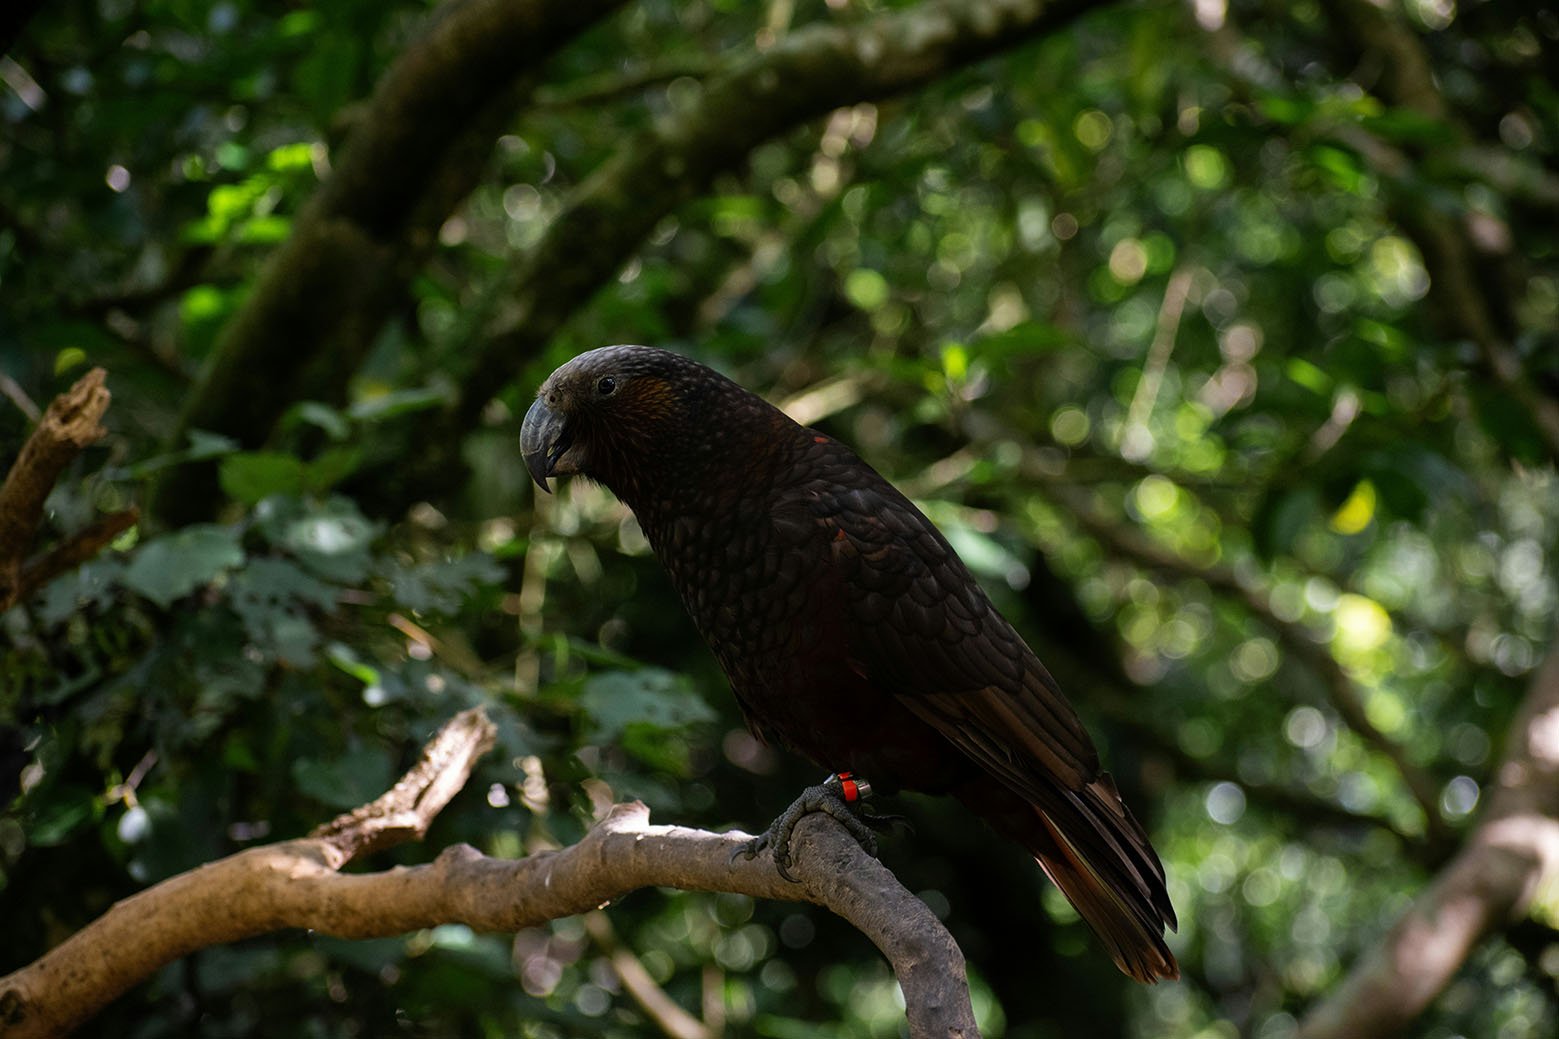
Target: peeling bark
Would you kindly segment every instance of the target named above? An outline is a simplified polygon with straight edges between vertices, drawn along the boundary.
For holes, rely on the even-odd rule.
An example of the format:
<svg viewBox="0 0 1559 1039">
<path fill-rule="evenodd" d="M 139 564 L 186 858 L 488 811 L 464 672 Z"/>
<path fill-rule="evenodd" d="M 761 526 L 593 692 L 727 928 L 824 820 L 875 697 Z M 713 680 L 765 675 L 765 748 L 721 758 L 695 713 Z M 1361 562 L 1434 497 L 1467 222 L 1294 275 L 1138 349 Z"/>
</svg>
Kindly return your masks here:
<svg viewBox="0 0 1559 1039">
<path fill-rule="evenodd" d="M 43 520 L 44 503 L 67 465 L 85 448 L 106 435 L 101 423 L 110 401 L 104 368 L 93 368 L 48 406 L 0 485 L 0 612 L 24 598 L 44 582 L 93 556 L 137 519 L 133 509 L 100 519 L 41 559 L 30 564 L 23 562 Z"/>
</svg>

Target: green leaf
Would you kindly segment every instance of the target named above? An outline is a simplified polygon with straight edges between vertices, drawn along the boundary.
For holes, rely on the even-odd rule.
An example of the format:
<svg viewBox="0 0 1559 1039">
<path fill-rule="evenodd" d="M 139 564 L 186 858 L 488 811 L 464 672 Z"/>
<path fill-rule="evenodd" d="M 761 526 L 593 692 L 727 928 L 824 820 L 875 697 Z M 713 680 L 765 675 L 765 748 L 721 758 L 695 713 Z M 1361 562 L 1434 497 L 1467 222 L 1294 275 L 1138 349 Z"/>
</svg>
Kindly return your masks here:
<svg viewBox="0 0 1559 1039">
<path fill-rule="evenodd" d="M 336 591 L 291 562 L 283 559 L 259 558 L 234 576 L 228 591 L 229 600 L 242 621 L 251 640 L 283 661 L 295 667 L 306 667 L 313 664 L 320 635 L 305 611 L 309 607 L 328 613 L 336 605 Z"/>
<path fill-rule="evenodd" d="M 292 222 L 288 217 L 272 214 L 253 218 L 243 222 L 234 238 L 237 242 L 250 245 L 270 245 L 279 243 L 285 240 L 291 232 Z"/>
<path fill-rule="evenodd" d="M 343 643 L 333 642 L 326 647 L 326 656 L 330 663 L 345 673 L 357 679 L 367 687 L 380 683 L 380 674 L 378 670 L 363 661 L 351 647 Z"/>
<path fill-rule="evenodd" d="M 1406 108 L 1392 108 L 1378 115 L 1363 118 L 1359 121 L 1368 130 L 1386 139 L 1406 144 L 1443 144 L 1456 140 L 1456 133 L 1443 119 L 1435 118 Z"/>
<path fill-rule="evenodd" d="M 1257 106 L 1262 115 L 1275 122 L 1287 125 L 1298 125 L 1309 119 L 1316 112 L 1314 103 L 1303 97 L 1295 95 L 1281 96 L 1273 94 L 1264 96 L 1258 100 Z"/>
<path fill-rule="evenodd" d="M 246 505 L 253 505 L 270 496 L 280 494 L 300 495 L 305 487 L 305 467 L 303 461 L 287 453 L 262 451 L 236 454 L 224 458 L 220 466 L 219 477 L 221 487 L 232 499 Z"/>
<path fill-rule="evenodd" d="M 590 720 L 588 740 L 608 741 L 617 739 L 630 727 L 646 726 L 661 730 L 679 729 L 694 723 L 712 721 L 717 715 L 694 691 L 686 676 L 656 668 L 644 668 L 634 671 L 613 671 L 593 675 L 586 681 L 577 701 L 580 708 Z"/>
<path fill-rule="evenodd" d="M 379 528 L 363 516 L 354 503 L 345 498 L 333 497 L 323 502 L 304 501 L 293 497 L 276 496 L 265 499 L 256 506 L 255 513 L 260 531 L 271 544 L 292 554 L 312 573 L 327 580 L 345 583 L 358 583 L 368 575 L 371 564 L 368 550 Z"/>
<path fill-rule="evenodd" d="M 363 461 L 363 450 L 355 445 L 331 448 L 323 451 L 306 465 L 303 476 L 306 487 L 310 493 L 318 494 L 327 491 L 354 473 Z"/>
<path fill-rule="evenodd" d="M 844 283 L 844 292 L 848 299 L 859 308 L 866 311 L 874 310 L 886 303 L 890 294 L 889 284 L 881 273 L 867 268 L 859 268 L 850 272 Z"/>
<path fill-rule="evenodd" d="M 89 562 L 51 582 L 44 588 L 38 614 L 38 621 L 46 627 L 54 627 L 87 607 L 101 608 L 110 604 L 114 590 L 122 583 L 125 565 L 114 558 L 100 558 Z"/>
<path fill-rule="evenodd" d="M 313 165 L 313 152 L 315 145 L 310 142 L 304 141 L 283 145 L 273 149 L 266 155 L 266 167 L 274 171 L 311 170 Z"/>
<path fill-rule="evenodd" d="M 482 553 L 474 553 L 459 559 L 394 570 L 390 574 L 393 598 L 404 608 L 420 613 L 454 613 L 480 587 L 500 583 L 505 577 L 505 570 L 489 556 Z"/>
<path fill-rule="evenodd" d="M 55 846 L 65 842 L 77 831 L 95 820 L 99 810 L 95 797 L 90 790 L 79 786 L 65 786 L 49 791 L 46 799 L 36 809 L 32 824 L 28 829 L 27 839 L 30 844 L 43 847 Z"/>
<path fill-rule="evenodd" d="M 240 446 L 237 441 L 225 436 L 196 429 L 188 432 L 189 446 L 183 449 L 155 455 L 124 467 L 106 467 L 102 474 L 105 479 L 115 481 L 125 480 L 134 481 L 142 480 L 163 469 L 186 462 L 202 460 L 229 454 L 238 450 Z"/>
<path fill-rule="evenodd" d="M 242 564 L 244 557 L 237 532 L 231 528 L 213 525 L 196 525 L 149 541 L 140 547 L 123 574 L 123 584 L 159 605 L 166 606 L 202 586 L 227 569 Z"/>
<path fill-rule="evenodd" d="M 340 411 L 318 401 L 303 401 L 294 406 L 289 412 L 287 419 L 310 424 L 317 427 L 333 440 L 345 440 L 350 433 L 351 427 Z"/>
<path fill-rule="evenodd" d="M 1258 509 L 1253 526 L 1256 547 L 1265 557 L 1270 558 L 1289 551 L 1306 527 L 1319 522 L 1324 513 L 1319 493 L 1314 487 L 1299 487 L 1266 497 Z"/>
<path fill-rule="evenodd" d="M 189 445 L 183 456 L 190 460 L 200 460 L 217 457 L 237 451 L 240 446 L 239 441 L 227 436 L 193 428 L 188 434 Z"/>
<path fill-rule="evenodd" d="M 60 350 L 55 357 L 54 374 L 58 376 L 87 362 L 88 356 L 85 350 L 72 346 Z"/>
</svg>

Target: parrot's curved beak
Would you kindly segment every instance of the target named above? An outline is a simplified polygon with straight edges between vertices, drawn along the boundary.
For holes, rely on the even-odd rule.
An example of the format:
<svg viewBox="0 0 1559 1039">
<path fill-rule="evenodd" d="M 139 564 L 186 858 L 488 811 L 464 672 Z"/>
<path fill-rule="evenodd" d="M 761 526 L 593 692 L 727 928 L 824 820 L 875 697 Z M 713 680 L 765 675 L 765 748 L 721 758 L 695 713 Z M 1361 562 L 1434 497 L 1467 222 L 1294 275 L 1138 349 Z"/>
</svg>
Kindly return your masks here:
<svg viewBox="0 0 1559 1039">
<path fill-rule="evenodd" d="M 559 471 L 558 461 L 571 446 L 572 440 L 565 416 L 551 409 L 539 396 L 527 412 L 522 425 L 520 440 L 523 460 L 535 483 L 545 492 L 551 493 L 546 479 Z"/>
</svg>

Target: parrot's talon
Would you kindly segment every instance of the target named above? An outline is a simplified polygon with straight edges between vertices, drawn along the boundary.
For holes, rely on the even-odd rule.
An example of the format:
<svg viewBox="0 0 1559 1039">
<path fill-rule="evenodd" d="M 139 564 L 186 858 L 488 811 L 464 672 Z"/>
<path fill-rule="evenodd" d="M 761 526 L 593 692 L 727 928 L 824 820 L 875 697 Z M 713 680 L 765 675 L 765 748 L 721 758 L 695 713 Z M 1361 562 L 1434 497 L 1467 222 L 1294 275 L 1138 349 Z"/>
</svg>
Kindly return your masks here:
<svg viewBox="0 0 1559 1039">
<path fill-rule="evenodd" d="M 903 816 L 867 814 L 860 810 L 859 803 L 870 796 L 870 786 L 847 772 L 829 776 L 823 783 L 809 787 L 777 818 L 765 832 L 733 850 L 731 861 L 739 857 L 752 858 L 766 849 L 771 850 L 776 870 L 782 878 L 793 883 L 800 880 L 790 871 L 793 864 L 792 846 L 795 828 L 806 815 L 816 812 L 828 815 L 840 824 L 869 856 L 878 857 L 878 842 L 875 830 L 890 830 L 894 823 L 903 821 Z"/>
<path fill-rule="evenodd" d="M 728 861 L 733 866 L 738 859 L 752 860 L 769 846 L 769 838 L 767 832 L 737 845 L 732 851 Z"/>
</svg>

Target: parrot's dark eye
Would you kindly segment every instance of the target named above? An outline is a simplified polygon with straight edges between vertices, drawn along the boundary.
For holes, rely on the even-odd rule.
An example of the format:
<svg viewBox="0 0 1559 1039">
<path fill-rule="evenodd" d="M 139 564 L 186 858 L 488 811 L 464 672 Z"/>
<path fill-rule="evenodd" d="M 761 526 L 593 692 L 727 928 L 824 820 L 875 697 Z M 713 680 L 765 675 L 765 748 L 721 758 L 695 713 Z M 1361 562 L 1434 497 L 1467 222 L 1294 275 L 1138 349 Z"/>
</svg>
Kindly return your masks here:
<svg viewBox="0 0 1559 1039">
<path fill-rule="evenodd" d="M 603 376 L 598 381 L 596 385 L 596 390 L 599 396 L 605 397 L 614 393 L 617 387 L 617 380 L 612 376 Z"/>
</svg>

